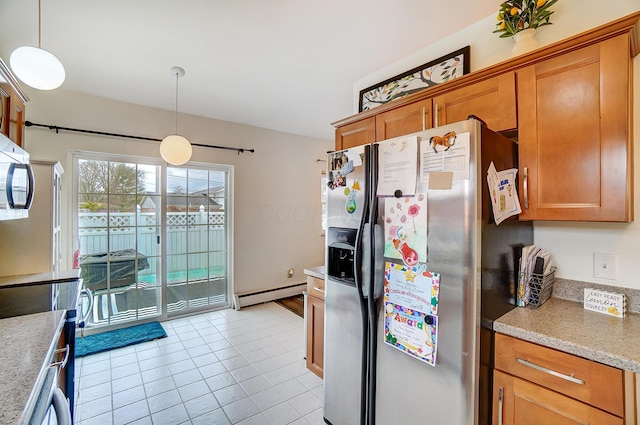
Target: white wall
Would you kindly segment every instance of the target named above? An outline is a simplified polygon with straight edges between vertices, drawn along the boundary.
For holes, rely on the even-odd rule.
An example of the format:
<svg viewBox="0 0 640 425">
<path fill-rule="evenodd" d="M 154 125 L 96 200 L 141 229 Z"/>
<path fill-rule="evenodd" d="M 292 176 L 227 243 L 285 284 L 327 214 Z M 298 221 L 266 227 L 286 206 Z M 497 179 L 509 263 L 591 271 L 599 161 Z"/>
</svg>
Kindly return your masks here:
<svg viewBox="0 0 640 425">
<path fill-rule="evenodd" d="M 536 244 L 551 251 L 559 267 L 556 276 L 563 278 L 640 289 L 640 258 L 638 254 L 640 241 L 640 224 L 636 222 L 630 224 L 541 222 L 534 222 L 534 240 Z M 471 45 L 471 72 L 485 68 L 510 58 L 513 41 L 509 39 L 500 39 L 497 34 L 492 33 L 496 23 L 496 16 L 492 15 L 400 61 L 361 79 L 354 84 L 354 113 L 357 112 L 359 91 L 367 87 L 465 46 Z M 611 0 L 604 3 L 594 0 L 560 0 L 553 7 L 552 25 L 537 30 L 536 38 L 543 46 L 607 23 L 640 10 L 640 0 Z M 594 252 L 616 254 L 616 280 L 601 279 L 593 277 L 593 256 Z M 640 110 L 640 55 L 634 59 L 634 85 L 635 89 L 633 122 L 639 122 Z M 640 172 L 635 172 L 635 207 L 636 215 L 640 214 Z M 635 163 L 640 165 L 640 131 L 636 130 L 634 135 Z"/>
<path fill-rule="evenodd" d="M 180 114 L 179 131 L 194 143 L 255 149 L 255 153 L 238 154 L 231 151 L 194 147 L 193 162 L 234 165 L 234 263 L 235 292 L 245 292 L 305 282 L 304 268 L 320 265 L 324 260 L 324 239 L 321 234 L 320 176 L 325 163 L 315 159 L 325 157 L 327 151 L 333 149 L 334 140 L 321 140 L 226 122 Z M 51 92 L 27 91 L 30 100 L 26 107 L 26 120 L 38 123 L 155 138 L 161 138 L 175 131 L 175 113 L 73 93 L 59 89 Z M 65 132 L 56 133 L 45 129 L 32 127 L 26 129 L 25 146 L 33 159 L 59 160 L 66 171 L 63 177 L 63 224 L 67 230 L 64 241 L 66 265 L 70 260 L 71 200 L 72 176 L 69 150 L 81 150 L 159 158 L 158 143 L 129 139 Z M 295 269 L 294 277 L 287 280 L 286 271 L 290 266 Z"/>
</svg>

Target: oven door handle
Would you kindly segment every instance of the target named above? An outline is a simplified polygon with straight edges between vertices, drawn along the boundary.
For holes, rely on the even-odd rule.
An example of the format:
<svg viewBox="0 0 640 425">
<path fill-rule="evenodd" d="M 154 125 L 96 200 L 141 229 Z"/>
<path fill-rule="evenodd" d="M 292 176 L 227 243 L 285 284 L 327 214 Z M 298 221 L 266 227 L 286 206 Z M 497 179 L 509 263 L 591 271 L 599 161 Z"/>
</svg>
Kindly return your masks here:
<svg viewBox="0 0 640 425">
<path fill-rule="evenodd" d="M 72 425 L 72 422 L 70 408 L 64 393 L 60 388 L 56 387 L 53 392 L 52 397 L 51 403 L 55 410 L 56 417 L 58 425 Z"/>
<path fill-rule="evenodd" d="M 89 305 L 86 312 L 83 315 L 80 322 L 76 326 L 83 329 L 86 325 L 87 321 L 88 321 L 93 309 L 94 299 L 92 292 L 89 288 L 83 288 L 80 292 L 80 298 L 84 295 L 88 298 Z M 81 305 L 84 303 L 80 303 L 80 310 L 83 314 Z"/>
</svg>

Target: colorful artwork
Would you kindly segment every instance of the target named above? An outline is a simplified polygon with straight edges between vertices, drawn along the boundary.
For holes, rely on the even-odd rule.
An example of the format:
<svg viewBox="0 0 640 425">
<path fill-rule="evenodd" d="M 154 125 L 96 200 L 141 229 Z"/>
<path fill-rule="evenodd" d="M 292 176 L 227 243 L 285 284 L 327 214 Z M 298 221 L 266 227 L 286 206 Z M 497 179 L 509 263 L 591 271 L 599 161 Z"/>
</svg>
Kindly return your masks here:
<svg viewBox="0 0 640 425">
<path fill-rule="evenodd" d="M 412 267 L 421 262 L 427 262 L 427 194 L 418 194 L 414 197 L 400 198 L 385 198 L 385 243 L 384 256 L 389 258 L 402 259 L 406 266 Z"/>
<path fill-rule="evenodd" d="M 385 267 L 384 290 L 385 316 L 385 343 L 390 345 L 435 367 L 437 347 L 437 316 L 440 280 L 440 274 L 426 270 L 426 265 L 421 264 L 416 267 L 408 267 L 390 262 L 386 262 Z"/>
<path fill-rule="evenodd" d="M 385 303 L 385 343 L 390 345 L 435 367 L 437 349 L 437 316 L 428 314 L 390 303 Z"/>
<path fill-rule="evenodd" d="M 431 87 L 454 79 L 470 72 L 470 45 L 449 54 L 376 84 L 360 91 L 359 111 L 362 112 Z"/>
<path fill-rule="evenodd" d="M 386 262 L 385 266 L 384 285 L 384 298 L 385 302 L 402 305 L 411 309 L 425 312 L 433 315 L 437 314 L 438 307 L 440 280 L 440 274 L 426 270 L 426 266 L 423 263 L 416 267 L 407 267 L 401 264 L 397 264 L 390 262 Z"/>
<path fill-rule="evenodd" d="M 349 221 L 355 221 L 353 215 L 357 209 L 357 203 L 356 199 L 357 193 L 360 189 L 359 183 L 356 179 L 350 189 L 349 187 L 344 188 L 344 193 L 347 198 L 345 205 L 345 209 L 349 216 Z"/>
</svg>

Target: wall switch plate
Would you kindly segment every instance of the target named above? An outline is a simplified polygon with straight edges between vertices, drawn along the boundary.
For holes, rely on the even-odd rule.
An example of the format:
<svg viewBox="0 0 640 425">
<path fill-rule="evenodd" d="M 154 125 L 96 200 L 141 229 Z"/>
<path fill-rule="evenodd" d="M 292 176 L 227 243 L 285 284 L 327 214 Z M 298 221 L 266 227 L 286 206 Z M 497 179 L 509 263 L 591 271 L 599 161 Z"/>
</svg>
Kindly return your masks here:
<svg viewBox="0 0 640 425">
<path fill-rule="evenodd" d="M 289 278 L 293 277 L 294 273 L 294 269 L 293 268 L 289 268 L 287 271 L 287 278 Z"/>
<path fill-rule="evenodd" d="M 616 254 L 594 253 L 594 277 L 599 278 L 616 280 Z"/>
</svg>

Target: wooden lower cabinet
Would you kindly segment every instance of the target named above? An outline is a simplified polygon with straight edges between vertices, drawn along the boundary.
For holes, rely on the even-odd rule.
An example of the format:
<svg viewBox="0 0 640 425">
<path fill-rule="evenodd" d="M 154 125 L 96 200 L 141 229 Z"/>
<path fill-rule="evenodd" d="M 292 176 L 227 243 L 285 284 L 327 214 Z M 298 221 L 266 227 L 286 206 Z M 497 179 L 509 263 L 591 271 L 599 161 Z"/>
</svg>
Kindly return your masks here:
<svg viewBox="0 0 640 425">
<path fill-rule="evenodd" d="M 500 371 L 494 371 L 494 402 L 493 425 L 541 425 L 545 424 L 562 425 L 578 424 L 607 425 L 624 425 L 623 419 L 566 396 L 536 384 Z"/>
<path fill-rule="evenodd" d="M 324 339 L 324 300 L 315 296 L 308 294 L 307 299 L 305 315 L 307 329 L 306 354 L 306 367 L 322 379 L 323 377 L 323 361 Z"/>
<path fill-rule="evenodd" d="M 493 404 L 492 421 L 493 425 L 520 425 L 547 424 L 560 425 L 581 424 L 604 425 L 622 425 L 635 424 L 634 394 L 626 388 L 634 380 L 631 373 L 564 352 L 501 334 L 495 334 L 495 365 L 493 385 Z"/>
</svg>

